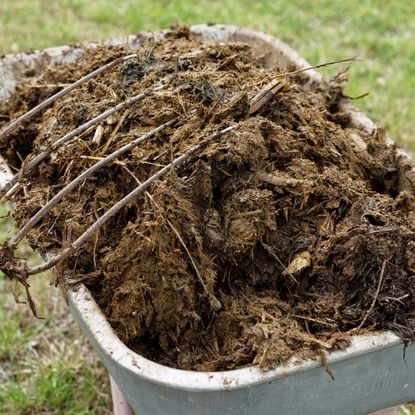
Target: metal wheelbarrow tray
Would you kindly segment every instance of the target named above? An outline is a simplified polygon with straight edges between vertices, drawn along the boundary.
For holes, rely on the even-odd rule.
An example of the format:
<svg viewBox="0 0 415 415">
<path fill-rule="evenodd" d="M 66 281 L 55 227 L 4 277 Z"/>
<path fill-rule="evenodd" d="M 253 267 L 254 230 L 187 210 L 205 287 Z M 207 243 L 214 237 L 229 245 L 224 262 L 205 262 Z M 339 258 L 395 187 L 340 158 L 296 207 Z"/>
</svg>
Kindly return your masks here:
<svg viewBox="0 0 415 415">
<path fill-rule="evenodd" d="M 385 332 L 353 337 L 351 346 L 345 350 L 326 354 L 327 361 L 336 380 L 331 380 L 322 364 L 318 361 L 301 362 L 294 357 L 286 364 L 265 372 L 253 367 L 221 372 L 195 372 L 179 370 L 163 366 L 148 360 L 129 349 L 119 340 L 84 284 L 68 292 L 69 306 L 75 319 L 136 413 L 140 415 L 165 415 L 169 414 L 196 415 L 207 414 L 211 415 L 230 414 L 258 415 L 275 414 L 364 414 L 415 399 L 415 349 L 412 344 L 405 348 L 401 340 L 391 332 Z M 262 33 L 233 26 L 215 25 L 199 25 L 190 28 L 204 41 L 242 41 L 252 45 L 255 53 L 265 57 L 265 65 L 270 66 L 304 68 L 310 65 L 281 41 Z M 7 97 L 25 71 L 51 62 L 66 63 L 78 58 L 83 52 L 82 46 L 64 46 L 31 53 L 8 55 L 0 59 L 0 97 Z M 373 133 L 377 128 L 368 118 L 345 101 L 342 110 L 350 115 L 351 126 Z M 129 44 L 133 48 L 149 37 L 161 38 L 167 31 L 143 32 L 129 37 Z M 312 70 L 305 73 L 311 80 L 319 82 L 322 75 Z M 413 169 L 401 172 L 401 183 L 414 174 Z M 0 170 L 0 182 L 4 183 L 8 176 L 6 167 Z M 126 43 L 124 39 L 110 39 L 108 43 Z M 401 150 L 397 150 L 402 158 L 410 158 Z"/>
</svg>

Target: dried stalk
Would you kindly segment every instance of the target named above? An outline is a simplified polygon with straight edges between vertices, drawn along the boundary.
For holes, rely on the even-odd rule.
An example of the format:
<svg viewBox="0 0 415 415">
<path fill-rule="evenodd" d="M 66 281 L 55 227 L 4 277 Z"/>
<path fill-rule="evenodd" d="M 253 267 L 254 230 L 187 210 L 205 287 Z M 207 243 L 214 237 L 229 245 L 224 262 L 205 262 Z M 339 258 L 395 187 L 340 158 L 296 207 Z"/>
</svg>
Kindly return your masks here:
<svg viewBox="0 0 415 415">
<path fill-rule="evenodd" d="M 308 71 L 313 69 L 317 69 L 337 64 L 342 63 L 358 61 L 357 57 L 353 57 L 351 58 L 347 58 L 324 63 L 308 67 L 292 71 L 279 74 L 273 77 L 273 79 L 281 78 L 284 77 Z"/>
<path fill-rule="evenodd" d="M 250 105 L 249 115 L 253 115 L 257 112 L 278 93 L 281 92 L 288 87 L 289 83 L 284 80 L 280 80 L 274 79 L 269 83 L 264 86 L 251 100 Z"/>
<path fill-rule="evenodd" d="M 308 321 L 314 322 L 318 324 L 325 325 L 327 326 L 336 328 L 338 326 L 334 323 L 331 323 L 318 319 L 305 316 L 298 315 L 294 314 L 291 314 L 290 317 L 296 318 Z"/>
<path fill-rule="evenodd" d="M 12 189 L 15 184 L 19 181 L 21 175 L 31 170 L 41 162 L 51 155 L 50 154 L 58 149 L 63 145 L 92 126 L 98 123 L 113 114 L 139 101 L 150 94 L 163 88 L 163 86 L 148 89 L 124 101 L 100 114 L 54 142 L 45 150 L 37 155 L 35 158 L 30 161 L 23 163 L 22 167 L 18 173 L 12 177 L 5 188 L 6 193 L 3 197 L 7 199 L 9 195 L 8 191 Z"/>
<path fill-rule="evenodd" d="M 355 328 L 350 331 L 356 331 L 361 329 L 374 308 L 379 295 L 383 280 L 385 272 L 386 266 L 386 260 L 384 260 L 382 266 L 379 279 L 378 284 L 375 295 L 372 302 L 370 307 L 367 311 L 364 317 L 359 325 Z"/>
<path fill-rule="evenodd" d="M 290 84 L 283 78 L 287 78 L 290 75 L 292 75 L 308 71 L 314 69 L 320 68 L 336 64 L 341 63 L 349 62 L 357 60 L 356 58 L 348 58 L 346 59 L 329 62 L 293 71 L 282 73 L 274 76 L 272 80 L 268 83 L 251 99 L 250 106 L 249 115 L 253 115 L 257 112 L 278 93 L 288 89 Z"/>
<path fill-rule="evenodd" d="M 175 124 L 179 120 L 179 116 L 169 121 L 152 130 L 146 134 L 141 136 L 105 157 L 95 164 L 90 167 L 64 187 L 25 224 L 23 228 L 21 228 L 17 235 L 8 243 L 10 249 L 14 250 L 20 242 L 40 219 L 44 217 L 47 213 L 81 182 L 115 159 L 130 151 L 144 141 L 151 138 L 156 134 Z"/>
<path fill-rule="evenodd" d="M 67 258 L 72 254 L 101 227 L 111 218 L 136 197 L 141 194 L 155 181 L 177 166 L 181 164 L 197 151 L 202 148 L 205 144 L 235 128 L 235 126 L 230 126 L 212 135 L 207 139 L 192 147 L 156 173 L 115 204 L 92 225 L 75 241 L 61 252 L 53 257 L 43 264 L 26 270 L 27 275 L 34 275 L 46 271 Z M 18 268 L 13 271 L 19 272 Z"/>
<path fill-rule="evenodd" d="M 9 124 L 0 131 L 0 139 L 1 139 L 9 134 L 21 124 L 52 104 L 58 99 L 64 96 L 91 79 L 96 76 L 110 69 L 116 65 L 138 56 L 137 54 L 133 54 L 127 56 L 118 58 L 111 62 L 106 64 L 81 78 L 47 99 L 38 105 L 16 119 Z"/>
<path fill-rule="evenodd" d="M 319 353 L 321 361 L 322 364 L 329 376 L 332 381 L 335 381 L 335 378 L 333 373 L 328 363 L 323 349 L 319 349 Z"/>
</svg>

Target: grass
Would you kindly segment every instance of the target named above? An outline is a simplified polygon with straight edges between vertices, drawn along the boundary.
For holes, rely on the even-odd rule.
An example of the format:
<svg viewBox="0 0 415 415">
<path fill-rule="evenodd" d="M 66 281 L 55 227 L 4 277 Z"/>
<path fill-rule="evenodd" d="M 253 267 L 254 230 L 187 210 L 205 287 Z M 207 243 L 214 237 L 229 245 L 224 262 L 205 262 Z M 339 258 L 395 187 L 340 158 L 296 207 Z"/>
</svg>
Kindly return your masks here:
<svg viewBox="0 0 415 415">
<path fill-rule="evenodd" d="M 0 276 L 0 343 L 0 415 L 32 414 L 54 414 L 91 415 L 110 414 L 109 383 L 105 370 L 92 351 L 86 340 L 81 334 L 79 329 L 72 320 L 67 305 L 57 290 L 49 285 L 49 274 L 43 274 L 35 279 L 30 290 L 44 320 L 35 319 L 26 305 L 16 304 L 12 298 L 10 283 Z M 4 237 L 12 224 L 11 220 L 3 218 L 0 222 L 0 234 Z M 21 254 L 34 256 L 26 246 Z M 0 214 L 4 215 L 6 209 L 2 205 Z"/>
<path fill-rule="evenodd" d="M 385 2 L 378 0 L 239 0 L 160 1 L 106 0 L 95 1 L 79 0 L 1 0 L 0 5 L 0 54 L 129 34 L 141 30 L 155 30 L 169 26 L 172 21 L 194 24 L 209 22 L 235 24 L 261 30 L 281 38 L 313 64 L 355 56 L 364 60 L 353 65 L 349 73 L 350 80 L 345 93 L 355 97 L 369 91 L 369 96 L 354 103 L 386 129 L 392 137 L 410 150 L 415 151 L 415 107 L 412 96 L 415 86 L 415 50 L 413 46 L 415 3 L 411 1 L 392 0 Z M 0 410 L 0 414 L 110 414 L 109 389 L 104 370 L 70 318 L 68 310 L 58 293 L 48 286 L 48 277 L 34 278 L 32 290 L 41 312 L 47 319 L 40 321 L 34 320 L 25 306 L 13 303 L 10 284 L 0 278 Z M 3 220 L 0 224 L 0 235 L 4 236 L 10 223 Z M 415 414 L 415 409 L 408 406 L 401 412 Z M 324 74 L 333 74 L 339 68 L 328 68 Z"/>
</svg>

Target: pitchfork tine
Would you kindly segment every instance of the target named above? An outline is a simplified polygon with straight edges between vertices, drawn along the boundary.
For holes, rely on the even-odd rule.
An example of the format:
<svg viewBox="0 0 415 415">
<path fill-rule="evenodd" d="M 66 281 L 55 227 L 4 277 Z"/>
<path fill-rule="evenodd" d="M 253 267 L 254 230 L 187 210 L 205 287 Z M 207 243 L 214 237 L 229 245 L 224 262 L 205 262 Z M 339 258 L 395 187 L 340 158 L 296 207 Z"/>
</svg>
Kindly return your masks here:
<svg viewBox="0 0 415 415">
<path fill-rule="evenodd" d="M 145 90 L 139 94 L 132 97 L 111 108 L 80 126 L 51 144 L 47 149 L 40 153 L 32 160 L 26 163 L 22 169 L 15 175 L 11 178 L 4 190 L 3 197 L 9 191 L 11 187 L 19 181 L 21 174 L 31 170 L 48 157 L 52 152 L 57 150 L 64 144 L 94 125 L 120 110 L 141 100 L 146 96 L 163 88 L 163 86 Z"/>
<path fill-rule="evenodd" d="M 29 111 L 22 115 L 0 130 L 0 139 L 6 136 L 19 126 L 18 125 L 28 120 L 35 115 L 41 111 L 49 106 L 58 99 L 64 96 L 73 90 L 80 86 L 94 77 L 110 69 L 119 63 L 124 62 L 139 55 L 133 54 L 127 56 L 118 58 L 111 62 L 106 64 L 105 65 L 86 75 L 78 80 L 47 99 Z"/>
<path fill-rule="evenodd" d="M 113 160 L 119 157 L 137 146 L 144 141 L 152 137 L 159 132 L 162 131 L 176 123 L 181 117 L 176 117 L 125 145 L 119 149 L 108 155 L 98 162 L 90 167 L 78 176 L 62 189 L 28 221 L 18 233 L 8 244 L 10 248 L 14 250 L 19 243 L 36 224 L 45 215 L 71 191 L 82 181 Z"/>
<path fill-rule="evenodd" d="M 28 275 L 34 275 L 46 271 L 67 258 L 74 253 L 87 240 L 102 226 L 125 206 L 136 197 L 143 193 L 153 182 L 160 178 L 173 168 L 181 164 L 202 147 L 214 139 L 226 133 L 235 128 L 235 126 L 231 126 L 213 134 L 205 140 L 194 146 L 189 149 L 170 163 L 161 169 L 115 204 L 92 225 L 75 241 L 61 252 L 51 258 L 43 264 L 30 268 L 26 271 Z"/>
</svg>

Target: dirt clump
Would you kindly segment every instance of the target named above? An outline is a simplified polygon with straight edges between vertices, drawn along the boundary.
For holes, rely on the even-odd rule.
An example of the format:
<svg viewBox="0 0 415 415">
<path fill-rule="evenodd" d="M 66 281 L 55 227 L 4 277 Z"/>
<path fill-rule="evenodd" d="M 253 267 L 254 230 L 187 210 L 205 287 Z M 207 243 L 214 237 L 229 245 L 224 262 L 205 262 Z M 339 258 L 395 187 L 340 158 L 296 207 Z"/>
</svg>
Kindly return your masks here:
<svg viewBox="0 0 415 415">
<path fill-rule="evenodd" d="M 117 201 L 181 153 L 217 131 L 235 124 L 235 129 L 211 142 L 152 186 L 107 223 L 70 258 L 59 264 L 55 272 L 57 280 L 67 287 L 83 280 L 122 340 L 131 348 L 162 364 L 189 370 L 223 370 L 256 364 L 265 369 L 288 360 L 294 353 L 303 358 L 347 346 L 351 334 L 389 328 L 406 340 L 413 340 L 415 331 L 415 226 L 413 186 L 401 187 L 402 162 L 394 147 L 388 145 L 381 134 L 371 135 L 347 125 L 343 114 L 337 113 L 337 103 L 342 97 L 338 78 L 319 84 L 309 81 L 305 74 L 287 77 L 288 86 L 250 117 L 250 99 L 280 71 L 265 69 L 248 45 L 241 43 L 202 43 L 186 29 L 171 31 L 162 41 L 149 40 L 136 50 L 139 56 L 96 78 L 59 100 L 51 107 L 0 142 L 0 152 L 14 168 L 19 168 L 24 157 L 38 152 L 83 123 L 138 92 L 162 84 L 164 88 L 101 122 L 52 154 L 35 169 L 21 176 L 22 190 L 14 195 L 16 225 L 20 227 L 59 190 L 103 156 L 178 115 L 179 121 L 84 181 L 32 229 L 27 238 L 32 246 L 42 252 L 66 247 Z M 42 73 L 26 79 L 11 98 L 0 106 L 0 127 L 71 82 L 115 58 L 132 53 L 123 46 L 102 46 L 88 50 L 73 64 L 47 67 Z"/>
</svg>

